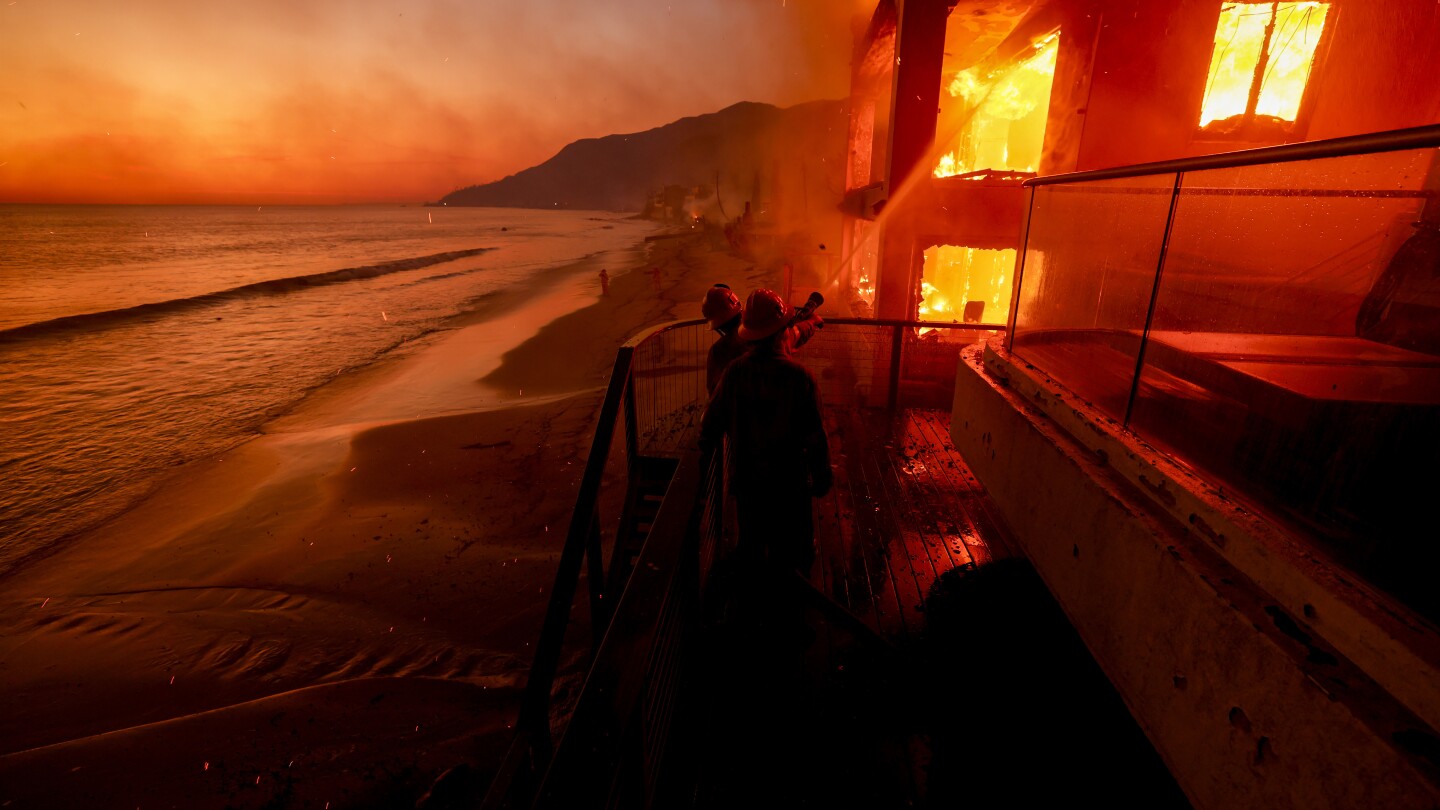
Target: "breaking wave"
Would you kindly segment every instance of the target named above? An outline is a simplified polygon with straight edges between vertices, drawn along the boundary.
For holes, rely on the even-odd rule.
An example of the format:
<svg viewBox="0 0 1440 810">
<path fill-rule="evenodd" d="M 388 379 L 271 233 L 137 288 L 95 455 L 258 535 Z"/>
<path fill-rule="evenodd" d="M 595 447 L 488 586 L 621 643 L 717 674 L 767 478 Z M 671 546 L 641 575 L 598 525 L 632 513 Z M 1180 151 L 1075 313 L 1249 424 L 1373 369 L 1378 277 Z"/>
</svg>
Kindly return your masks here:
<svg viewBox="0 0 1440 810">
<path fill-rule="evenodd" d="M 74 331 L 102 329 L 148 317 L 186 311 L 240 298 L 262 295 L 284 294 L 313 287 L 372 278 L 398 272 L 409 271 L 479 255 L 493 248 L 474 248 L 439 253 L 370 265 L 261 281 L 213 292 L 110 310 L 66 316 L 0 330 L 0 343 Z"/>
</svg>

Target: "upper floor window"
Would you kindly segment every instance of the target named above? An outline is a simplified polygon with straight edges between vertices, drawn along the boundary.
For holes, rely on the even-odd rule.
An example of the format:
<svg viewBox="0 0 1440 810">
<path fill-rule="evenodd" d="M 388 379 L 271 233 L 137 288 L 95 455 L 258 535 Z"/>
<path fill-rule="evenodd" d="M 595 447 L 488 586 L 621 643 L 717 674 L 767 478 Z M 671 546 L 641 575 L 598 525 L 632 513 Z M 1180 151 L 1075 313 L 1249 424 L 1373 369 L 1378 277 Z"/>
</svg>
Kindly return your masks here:
<svg viewBox="0 0 1440 810">
<path fill-rule="evenodd" d="M 1327 2 L 1223 3 L 1220 14 L 1199 124 L 1203 133 L 1259 140 L 1278 139 L 1289 133 L 1298 117 L 1329 8 Z"/>
<path fill-rule="evenodd" d="M 946 132 L 952 132 L 949 147 L 932 171 L 934 177 L 940 178 L 987 170 L 1035 172 L 1040 161 L 1058 52 L 1060 32 L 1056 31 L 1031 45 L 1029 51 L 1000 68 L 988 69 L 982 66 L 973 66 L 954 75 L 942 95 L 936 136 L 943 139 Z"/>
</svg>

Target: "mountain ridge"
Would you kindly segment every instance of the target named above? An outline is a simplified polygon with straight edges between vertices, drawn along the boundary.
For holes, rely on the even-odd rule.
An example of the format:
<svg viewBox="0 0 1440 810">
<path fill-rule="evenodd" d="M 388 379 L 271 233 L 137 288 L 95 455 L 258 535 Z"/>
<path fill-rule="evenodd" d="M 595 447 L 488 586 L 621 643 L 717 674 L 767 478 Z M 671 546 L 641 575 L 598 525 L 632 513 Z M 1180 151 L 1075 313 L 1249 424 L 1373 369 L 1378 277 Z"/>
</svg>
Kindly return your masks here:
<svg viewBox="0 0 1440 810">
<path fill-rule="evenodd" d="M 781 174 L 780 164 L 838 161 L 827 168 L 839 169 L 843 164 L 846 127 L 845 101 L 817 100 L 783 108 L 761 102 L 741 101 L 715 112 L 685 117 L 647 130 L 580 139 L 567 144 L 548 160 L 493 182 L 453 190 L 431 205 L 572 209 L 639 212 L 645 209 L 653 194 L 666 186 L 707 187 L 720 190 L 719 200 L 755 199 Z"/>
</svg>

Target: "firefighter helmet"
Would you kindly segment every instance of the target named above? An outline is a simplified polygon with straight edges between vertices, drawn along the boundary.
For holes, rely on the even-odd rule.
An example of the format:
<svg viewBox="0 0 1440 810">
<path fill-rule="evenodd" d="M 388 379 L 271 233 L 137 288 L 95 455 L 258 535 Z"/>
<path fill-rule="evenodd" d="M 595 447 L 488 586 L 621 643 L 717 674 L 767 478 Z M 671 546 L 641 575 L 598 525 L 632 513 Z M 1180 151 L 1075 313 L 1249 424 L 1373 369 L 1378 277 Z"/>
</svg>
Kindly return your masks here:
<svg viewBox="0 0 1440 810">
<path fill-rule="evenodd" d="M 702 316 L 706 319 L 712 329 L 717 329 L 741 313 L 742 307 L 739 298 L 729 286 L 722 284 L 716 284 L 708 290 L 702 302 L 701 309 Z"/>
<path fill-rule="evenodd" d="M 761 288 L 751 293 L 747 301 L 739 330 L 739 338 L 748 341 L 758 341 L 780 332 L 789 324 L 792 314 L 790 306 L 774 291 Z"/>
</svg>

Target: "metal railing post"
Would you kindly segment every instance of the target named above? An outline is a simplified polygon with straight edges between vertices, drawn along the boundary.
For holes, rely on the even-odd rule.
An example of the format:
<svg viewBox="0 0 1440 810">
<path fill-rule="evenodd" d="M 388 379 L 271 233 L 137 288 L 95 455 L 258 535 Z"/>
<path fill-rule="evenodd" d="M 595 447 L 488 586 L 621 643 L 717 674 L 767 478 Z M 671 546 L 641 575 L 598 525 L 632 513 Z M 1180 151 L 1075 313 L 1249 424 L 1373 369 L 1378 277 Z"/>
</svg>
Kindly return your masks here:
<svg viewBox="0 0 1440 810">
<path fill-rule="evenodd" d="M 905 327 L 895 324 L 892 328 L 892 340 L 890 362 L 889 389 L 887 395 L 887 411 L 893 414 L 897 411 L 899 388 L 901 376 L 902 348 L 904 331 Z"/>
<path fill-rule="evenodd" d="M 1006 350 L 1014 351 L 1015 327 L 1017 320 L 1023 281 L 1024 267 L 1028 252 L 1030 233 L 1036 189 L 1032 186 L 1027 188 L 1029 193 L 1024 217 L 1023 234 L 1015 269 L 1010 308 L 1007 318 Z"/>
<path fill-rule="evenodd" d="M 588 568 L 588 590 L 590 595 L 591 621 L 594 645 L 598 648 L 609 621 L 609 602 L 605 601 L 607 580 L 604 567 L 599 509 L 592 510 L 587 548 Z"/>
<path fill-rule="evenodd" d="M 1135 369 L 1125 410 L 1122 424 L 1128 428 L 1138 394 L 1145 355 L 1160 290 L 1161 281 L 1178 201 L 1178 195 L 1184 172 L 1176 172 L 1168 213 L 1158 257 L 1153 285 L 1136 361 Z"/>
<path fill-rule="evenodd" d="M 634 377 L 632 368 L 626 379 L 624 391 L 624 407 L 626 450 L 626 469 L 633 470 L 639 454 L 637 431 L 638 427 L 638 418 L 636 410 L 636 402 Z"/>
</svg>

